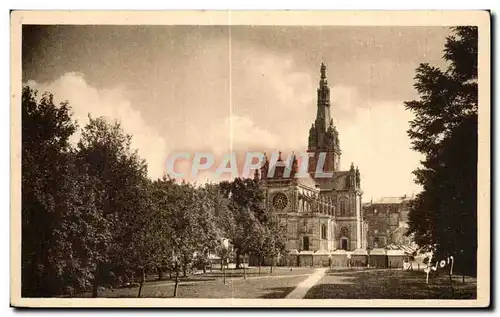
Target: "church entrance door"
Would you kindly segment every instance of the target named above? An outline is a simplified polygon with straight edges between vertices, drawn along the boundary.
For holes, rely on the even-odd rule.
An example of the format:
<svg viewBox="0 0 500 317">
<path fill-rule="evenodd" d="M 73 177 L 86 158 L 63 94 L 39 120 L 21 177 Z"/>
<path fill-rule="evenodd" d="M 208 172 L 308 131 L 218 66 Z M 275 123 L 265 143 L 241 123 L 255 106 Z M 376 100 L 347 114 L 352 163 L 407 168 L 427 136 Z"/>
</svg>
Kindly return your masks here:
<svg viewBox="0 0 500 317">
<path fill-rule="evenodd" d="M 341 238 L 341 249 L 343 250 L 347 250 L 348 248 L 348 242 L 347 238 Z"/>
<path fill-rule="evenodd" d="M 305 251 L 309 251 L 309 237 L 305 236 L 304 238 L 303 236 L 303 248 Z"/>
</svg>

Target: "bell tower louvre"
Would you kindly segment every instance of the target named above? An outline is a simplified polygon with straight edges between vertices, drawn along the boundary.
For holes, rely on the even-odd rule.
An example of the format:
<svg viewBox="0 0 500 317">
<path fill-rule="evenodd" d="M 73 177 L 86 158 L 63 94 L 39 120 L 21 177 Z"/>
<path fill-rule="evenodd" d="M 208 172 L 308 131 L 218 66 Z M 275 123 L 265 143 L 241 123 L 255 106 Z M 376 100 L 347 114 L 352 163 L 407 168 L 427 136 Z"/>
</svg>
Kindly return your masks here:
<svg viewBox="0 0 500 317">
<path fill-rule="evenodd" d="M 315 173 L 317 168 L 326 173 L 337 171 L 340 169 L 340 159 L 341 153 L 339 143 L 338 132 L 333 123 L 330 112 L 330 90 L 326 75 L 326 67 L 322 62 L 320 70 L 320 75 L 319 86 L 317 90 L 317 113 L 315 121 L 312 125 L 309 132 L 308 149 L 307 153 L 313 153 L 309 160 L 309 164 L 308 169 L 309 173 Z M 324 161 L 322 168 L 317 165 L 319 161 Z"/>
</svg>

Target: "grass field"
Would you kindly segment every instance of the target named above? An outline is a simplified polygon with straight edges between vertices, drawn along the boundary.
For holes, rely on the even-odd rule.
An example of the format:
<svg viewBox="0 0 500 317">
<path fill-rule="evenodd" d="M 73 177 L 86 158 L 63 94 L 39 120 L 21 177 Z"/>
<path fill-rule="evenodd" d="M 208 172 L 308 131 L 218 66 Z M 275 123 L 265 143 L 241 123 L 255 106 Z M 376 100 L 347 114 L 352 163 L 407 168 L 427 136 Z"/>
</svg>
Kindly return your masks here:
<svg viewBox="0 0 500 317">
<path fill-rule="evenodd" d="M 275 267 L 271 275 L 269 267 L 262 267 L 260 274 L 258 268 L 251 268 L 247 269 L 247 278 L 244 279 L 243 270 L 230 269 L 226 270 L 226 284 L 224 284 L 223 272 L 219 269 L 203 274 L 192 275 L 185 278 L 180 278 L 180 282 L 177 295 L 178 298 L 284 298 L 302 281 L 308 277 L 314 270 L 313 268 L 291 268 Z M 169 279 L 167 274 L 167 279 L 162 281 L 150 281 L 145 283 L 141 292 L 141 298 L 150 298 L 157 297 L 168 298 L 173 296 L 174 288 L 174 281 Z M 99 292 L 98 297 L 137 297 L 138 291 L 138 287 L 130 287 L 111 290 L 104 290 Z M 85 293 L 83 297 L 89 297 L 91 293 Z"/>
<path fill-rule="evenodd" d="M 425 273 L 414 271 L 392 270 L 375 270 L 364 272 L 342 272 L 331 270 L 314 286 L 308 292 L 305 298 L 312 299 L 312 298 L 323 299 L 327 298 L 338 299 L 476 299 L 476 279 L 467 277 L 464 284 L 461 276 L 453 276 L 453 292 L 450 286 L 449 276 L 445 275 L 436 277 L 431 277 L 428 286 L 425 282 Z"/>
<path fill-rule="evenodd" d="M 419 271 L 385 270 L 361 268 L 333 268 L 314 286 L 307 293 L 305 298 L 310 299 L 457 299 L 476 299 L 476 280 L 470 277 L 466 278 L 463 284 L 461 276 L 453 276 L 453 290 L 452 292 L 448 275 L 432 276 L 428 285 L 425 282 L 425 273 Z M 259 273 L 259 268 L 248 268 L 245 280 L 242 269 L 226 269 L 225 284 L 222 271 L 218 269 L 201 274 L 192 275 L 180 279 L 177 298 L 285 298 L 299 283 L 303 281 L 314 272 L 315 268 L 293 268 L 275 267 L 271 275 L 269 267 L 263 267 Z M 159 281 L 154 281 L 155 275 L 149 276 L 149 281 L 144 284 L 141 294 L 141 298 L 153 298 L 157 297 L 168 298 L 173 297 L 174 287 L 174 281 L 167 275 L 165 280 Z M 100 290 L 98 296 L 115 298 L 120 297 L 137 297 L 139 287 L 131 287 L 112 290 Z M 90 292 L 77 297 L 90 297 Z"/>
</svg>

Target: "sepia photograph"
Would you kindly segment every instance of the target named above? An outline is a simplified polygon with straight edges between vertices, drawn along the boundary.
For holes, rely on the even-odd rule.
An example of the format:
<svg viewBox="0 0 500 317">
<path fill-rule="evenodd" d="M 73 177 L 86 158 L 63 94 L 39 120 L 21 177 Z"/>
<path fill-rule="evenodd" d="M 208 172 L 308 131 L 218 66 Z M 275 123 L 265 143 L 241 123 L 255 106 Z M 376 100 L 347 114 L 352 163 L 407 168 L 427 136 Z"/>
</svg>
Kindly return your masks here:
<svg viewBox="0 0 500 317">
<path fill-rule="evenodd" d="M 17 307 L 292 307 L 489 307 L 490 299 L 490 18 L 489 11 L 269 11 L 183 11 L 169 12 L 11 11 L 11 305 Z"/>
</svg>

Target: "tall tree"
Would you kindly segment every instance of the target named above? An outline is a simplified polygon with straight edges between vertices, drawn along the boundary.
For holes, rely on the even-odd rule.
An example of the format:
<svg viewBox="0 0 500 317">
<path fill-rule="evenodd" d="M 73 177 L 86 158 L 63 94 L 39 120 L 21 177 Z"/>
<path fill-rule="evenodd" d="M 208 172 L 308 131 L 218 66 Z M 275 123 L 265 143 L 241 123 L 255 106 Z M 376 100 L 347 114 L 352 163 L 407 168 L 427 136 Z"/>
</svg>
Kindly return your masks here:
<svg viewBox="0 0 500 317">
<path fill-rule="evenodd" d="M 58 178 L 62 177 L 61 171 L 65 171 L 71 150 L 69 138 L 76 130 L 76 125 L 71 119 L 69 104 L 54 105 L 53 95 L 45 94 L 38 100 L 37 92 L 28 87 L 24 87 L 22 93 L 22 257 L 22 286 L 23 296 L 37 296 L 50 295 L 55 292 L 58 285 L 54 283 L 57 278 L 57 274 L 52 267 L 54 256 L 53 248 L 57 238 L 54 233 L 60 225 L 61 215 L 56 210 L 56 196 L 60 198 L 60 190 L 57 184 Z"/>
<path fill-rule="evenodd" d="M 98 256 L 90 247 L 102 234 L 102 221 L 96 205 L 100 198 L 94 190 L 94 180 L 86 174 L 78 164 L 76 154 L 70 143 L 69 138 L 77 129 L 76 122 L 72 121 L 69 103 L 65 102 L 56 107 L 52 95 L 47 93 L 38 98 L 37 92 L 24 86 L 22 98 L 22 288 L 23 296 L 52 296 L 66 292 L 71 293 L 85 290 L 91 284 L 93 271 L 91 264 Z"/>
<path fill-rule="evenodd" d="M 139 246 L 143 242 L 139 239 L 148 220 L 147 187 L 147 167 L 145 161 L 139 157 L 137 151 L 131 148 L 131 136 L 124 132 L 119 122 L 109 123 L 103 118 L 92 118 L 89 114 L 89 123 L 84 127 L 81 138 L 78 144 L 78 157 L 81 164 L 96 182 L 94 187 L 99 196 L 98 209 L 105 223 L 100 239 L 94 246 L 94 251 L 101 255 L 96 265 L 93 295 L 97 296 L 97 285 L 111 283 L 111 271 L 120 272 L 117 268 L 137 268 L 141 263 L 136 262 L 141 258 L 139 253 L 143 251 Z"/>
<path fill-rule="evenodd" d="M 285 246 L 285 232 L 276 219 L 264 208 L 264 193 L 257 180 L 247 178 L 247 179 L 236 178 L 231 182 L 221 182 L 220 186 L 225 196 L 230 198 L 229 207 L 232 212 L 235 223 L 235 230 L 230 238 L 236 254 L 236 267 L 240 266 L 240 260 L 242 255 L 251 253 L 260 257 L 265 256 L 273 257 L 280 253 L 283 253 Z"/>
<path fill-rule="evenodd" d="M 453 34 L 446 39 L 443 58 L 448 62 L 448 67 L 444 70 L 423 63 L 416 69 L 415 86 L 421 99 L 405 102 L 405 108 L 415 113 L 415 119 L 411 121 L 408 133 L 412 141 L 413 149 L 425 155 L 421 168 L 415 170 L 416 182 L 424 188 L 412 204 L 409 218 L 410 226 L 409 234 L 415 233 L 416 242 L 422 246 L 433 246 L 438 255 L 452 255 L 458 260 L 457 264 L 469 274 L 476 274 L 477 240 L 477 151 L 478 147 L 477 132 L 478 117 L 477 64 L 478 36 L 477 27 L 464 26 L 452 28 Z"/>
<path fill-rule="evenodd" d="M 153 216 L 154 234 L 157 238 L 160 257 L 162 263 L 166 263 L 168 267 L 175 272 L 176 279 L 175 294 L 177 294 L 177 285 L 180 272 L 187 276 L 187 271 L 194 263 L 196 259 L 215 251 L 222 236 L 222 231 L 217 227 L 216 212 L 224 207 L 224 200 L 220 200 L 223 196 L 218 195 L 214 188 L 197 188 L 190 184 L 184 182 L 180 184 L 169 178 L 164 177 L 153 182 L 153 196 L 155 207 L 155 215 Z"/>
<path fill-rule="evenodd" d="M 267 220 L 267 213 L 263 207 L 264 193 L 255 180 L 247 178 L 248 179 L 235 178 L 232 182 L 224 181 L 219 184 L 224 195 L 230 199 L 229 206 L 235 220 L 236 229 L 230 238 L 236 254 L 236 267 L 240 268 L 241 256 L 250 251 L 256 245 L 256 241 L 260 239 L 259 235 L 266 231 L 261 226 L 265 224 Z"/>
</svg>

